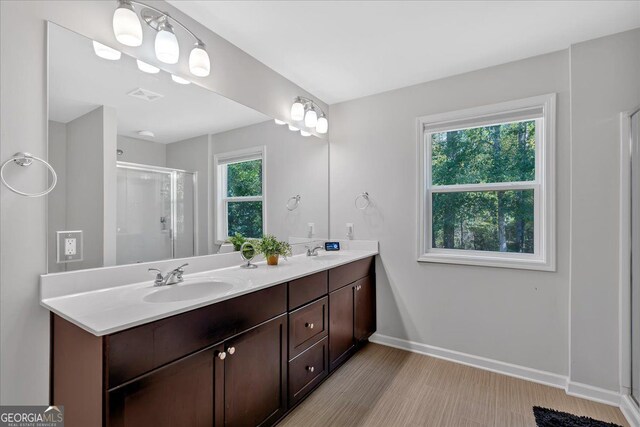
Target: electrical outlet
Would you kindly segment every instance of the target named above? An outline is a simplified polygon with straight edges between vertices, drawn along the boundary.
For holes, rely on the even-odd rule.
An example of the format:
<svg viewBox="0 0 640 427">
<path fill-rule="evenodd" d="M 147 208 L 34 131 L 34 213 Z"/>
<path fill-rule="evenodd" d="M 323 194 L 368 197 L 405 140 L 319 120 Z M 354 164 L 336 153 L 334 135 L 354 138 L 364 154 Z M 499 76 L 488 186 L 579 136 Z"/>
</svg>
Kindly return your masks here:
<svg viewBox="0 0 640 427">
<path fill-rule="evenodd" d="M 83 234 L 81 230 L 77 230 L 73 231 L 57 231 L 57 263 L 63 263 L 81 261 L 83 260 L 83 237 L 82 239 Z"/>
<path fill-rule="evenodd" d="M 65 255 L 75 255 L 76 253 L 76 239 L 74 238 L 65 238 Z"/>
</svg>

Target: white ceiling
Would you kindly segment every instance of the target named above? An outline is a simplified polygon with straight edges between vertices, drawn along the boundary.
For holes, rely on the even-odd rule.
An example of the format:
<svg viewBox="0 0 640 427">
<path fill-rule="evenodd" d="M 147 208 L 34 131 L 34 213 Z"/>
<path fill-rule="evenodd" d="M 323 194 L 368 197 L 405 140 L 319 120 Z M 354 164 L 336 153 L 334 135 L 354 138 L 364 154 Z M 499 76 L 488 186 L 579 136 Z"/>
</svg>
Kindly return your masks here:
<svg viewBox="0 0 640 427">
<path fill-rule="evenodd" d="M 330 104 L 567 48 L 572 44 L 640 26 L 640 1 L 213 1 L 169 0 L 170 3 L 298 85 Z"/>
<path fill-rule="evenodd" d="M 163 143 L 170 143 L 205 134 L 213 134 L 269 120 L 268 116 L 194 84 L 182 85 L 173 82 L 169 74 L 162 71 L 157 74 L 144 73 L 138 70 L 135 59 L 123 54 L 119 61 L 111 61 L 99 58 L 94 53 L 91 40 L 56 25 L 51 25 L 49 72 L 49 120 L 66 123 L 102 105 L 116 108 L 118 119 L 118 134 Z M 151 102 L 126 95 L 138 87 L 164 95 L 161 99 Z M 139 130 L 149 130 L 155 133 L 155 139 L 137 135 Z"/>
</svg>

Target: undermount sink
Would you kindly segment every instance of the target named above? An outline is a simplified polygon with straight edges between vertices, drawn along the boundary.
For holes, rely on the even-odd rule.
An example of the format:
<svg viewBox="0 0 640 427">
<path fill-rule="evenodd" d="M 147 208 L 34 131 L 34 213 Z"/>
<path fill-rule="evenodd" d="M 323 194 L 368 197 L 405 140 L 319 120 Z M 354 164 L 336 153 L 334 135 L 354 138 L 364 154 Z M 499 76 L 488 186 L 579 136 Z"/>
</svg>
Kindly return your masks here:
<svg viewBox="0 0 640 427">
<path fill-rule="evenodd" d="M 160 287 L 143 297 L 144 302 L 159 303 L 164 303 L 185 301 L 199 299 L 218 293 L 223 293 L 232 289 L 234 285 L 225 281 L 208 278 L 202 278 L 204 279 L 188 280 L 182 283 Z"/>
</svg>

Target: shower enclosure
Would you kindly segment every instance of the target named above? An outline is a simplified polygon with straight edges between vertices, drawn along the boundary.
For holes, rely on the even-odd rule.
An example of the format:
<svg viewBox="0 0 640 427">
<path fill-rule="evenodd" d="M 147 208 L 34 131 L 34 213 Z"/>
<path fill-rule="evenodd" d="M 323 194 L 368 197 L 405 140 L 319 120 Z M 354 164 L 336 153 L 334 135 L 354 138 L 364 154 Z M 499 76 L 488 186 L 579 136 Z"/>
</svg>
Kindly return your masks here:
<svg viewBox="0 0 640 427">
<path fill-rule="evenodd" d="M 123 162 L 117 162 L 117 220 L 116 261 L 118 265 L 185 257 L 197 255 L 197 173 L 175 169 Z"/>
<path fill-rule="evenodd" d="M 631 138 L 631 287 L 630 291 L 631 301 L 631 388 L 631 396 L 637 405 L 640 404 L 640 143 L 639 139 L 640 125 L 640 111 L 631 116 L 631 128 L 630 132 Z"/>
</svg>

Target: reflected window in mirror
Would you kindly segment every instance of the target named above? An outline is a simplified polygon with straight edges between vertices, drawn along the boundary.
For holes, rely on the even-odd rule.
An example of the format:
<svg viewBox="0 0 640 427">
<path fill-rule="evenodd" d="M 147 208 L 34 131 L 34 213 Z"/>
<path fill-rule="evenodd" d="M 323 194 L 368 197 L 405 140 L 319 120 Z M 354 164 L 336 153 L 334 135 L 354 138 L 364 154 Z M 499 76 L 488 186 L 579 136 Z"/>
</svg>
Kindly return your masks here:
<svg viewBox="0 0 640 427">
<path fill-rule="evenodd" d="M 239 233 L 248 238 L 260 238 L 265 232 L 265 187 L 264 183 L 265 171 L 265 147 L 257 147 L 249 149 L 220 154 L 215 157 L 218 181 L 216 203 L 218 240 L 225 240 L 229 237 Z"/>
</svg>

